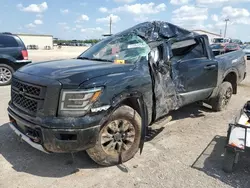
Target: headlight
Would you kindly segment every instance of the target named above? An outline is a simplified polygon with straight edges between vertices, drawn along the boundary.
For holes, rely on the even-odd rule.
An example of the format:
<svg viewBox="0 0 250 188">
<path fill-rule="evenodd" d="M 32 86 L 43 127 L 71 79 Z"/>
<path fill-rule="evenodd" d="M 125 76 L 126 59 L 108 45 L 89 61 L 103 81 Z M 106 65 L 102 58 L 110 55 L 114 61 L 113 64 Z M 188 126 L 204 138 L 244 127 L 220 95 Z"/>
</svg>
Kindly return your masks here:
<svg viewBox="0 0 250 188">
<path fill-rule="evenodd" d="M 99 97 L 102 91 L 101 88 L 94 88 L 96 89 L 84 90 L 62 90 L 61 93 L 59 104 L 58 114 L 62 116 L 81 116 L 87 113 L 91 106 Z"/>
</svg>

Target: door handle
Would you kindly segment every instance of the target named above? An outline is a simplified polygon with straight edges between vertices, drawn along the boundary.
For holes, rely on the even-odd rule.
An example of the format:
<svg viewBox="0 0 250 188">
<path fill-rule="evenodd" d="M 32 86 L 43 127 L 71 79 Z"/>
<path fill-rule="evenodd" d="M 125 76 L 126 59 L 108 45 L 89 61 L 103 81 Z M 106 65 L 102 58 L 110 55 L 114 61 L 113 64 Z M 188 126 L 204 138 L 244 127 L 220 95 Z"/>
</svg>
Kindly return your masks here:
<svg viewBox="0 0 250 188">
<path fill-rule="evenodd" d="M 208 65 L 203 68 L 206 70 L 210 70 L 216 68 L 216 65 Z"/>
</svg>

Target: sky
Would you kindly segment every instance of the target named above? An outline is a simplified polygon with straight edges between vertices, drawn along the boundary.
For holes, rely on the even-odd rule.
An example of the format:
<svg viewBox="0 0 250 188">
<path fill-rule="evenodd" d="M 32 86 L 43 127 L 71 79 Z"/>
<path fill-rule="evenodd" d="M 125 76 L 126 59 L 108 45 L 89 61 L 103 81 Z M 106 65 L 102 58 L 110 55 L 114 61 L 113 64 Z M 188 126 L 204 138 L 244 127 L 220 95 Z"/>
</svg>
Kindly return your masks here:
<svg viewBox="0 0 250 188">
<path fill-rule="evenodd" d="M 109 18 L 112 17 L 113 23 L 112 33 L 116 33 L 142 22 L 157 20 L 169 22 L 191 30 L 196 29 L 201 29 L 220 34 L 224 34 L 225 23 L 225 19 L 229 18 L 227 34 L 228 37 L 240 39 L 244 41 L 250 41 L 250 0 L 153 0 L 72 0 L 6 0 L 0 0 L 0 32 L 22 33 L 43 34 L 50 34 L 59 39 L 77 39 L 81 40 L 93 38 L 101 38 L 102 34 L 109 34 Z"/>
</svg>

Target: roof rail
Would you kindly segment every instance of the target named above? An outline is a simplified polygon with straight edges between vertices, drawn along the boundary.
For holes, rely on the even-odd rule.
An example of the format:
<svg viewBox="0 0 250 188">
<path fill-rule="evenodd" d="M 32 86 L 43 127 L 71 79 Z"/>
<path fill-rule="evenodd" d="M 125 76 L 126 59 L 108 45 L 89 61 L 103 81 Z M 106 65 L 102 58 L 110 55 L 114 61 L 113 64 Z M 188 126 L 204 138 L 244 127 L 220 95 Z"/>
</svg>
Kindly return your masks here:
<svg viewBox="0 0 250 188">
<path fill-rule="evenodd" d="M 12 35 L 12 33 L 8 32 L 3 32 L 0 34 L 7 34 Z"/>
</svg>

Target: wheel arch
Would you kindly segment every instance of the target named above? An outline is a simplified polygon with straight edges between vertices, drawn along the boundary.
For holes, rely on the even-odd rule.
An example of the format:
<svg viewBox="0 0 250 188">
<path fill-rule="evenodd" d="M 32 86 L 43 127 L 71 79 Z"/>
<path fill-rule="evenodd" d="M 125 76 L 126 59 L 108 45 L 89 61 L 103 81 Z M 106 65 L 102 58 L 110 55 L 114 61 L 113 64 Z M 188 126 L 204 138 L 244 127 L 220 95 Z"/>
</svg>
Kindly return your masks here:
<svg viewBox="0 0 250 188">
<path fill-rule="evenodd" d="M 141 139 L 139 147 L 140 148 L 140 152 L 141 154 L 144 144 L 144 142 L 146 134 L 147 127 L 149 123 L 148 110 L 143 98 L 143 96 L 141 93 L 137 92 L 133 93 L 130 93 L 118 95 L 119 96 L 114 97 L 112 105 L 112 111 L 116 110 L 119 106 L 124 105 L 130 106 L 132 108 L 141 116 L 142 122 L 141 135 Z"/>
<path fill-rule="evenodd" d="M 7 58 L 0 57 L 0 64 L 4 64 L 9 66 L 15 70 L 15 66 L 14 68 L 12 61 L 9 59 L 5 59 Z"/>
<path fill-rule="evenodd" d="M 229 71 L 224 77 L 223 82 L 228 82 L 232 84 L 233 90 L 233 94 L 237 94 L 237 73 L 234 71 Z"/>
</svg>

